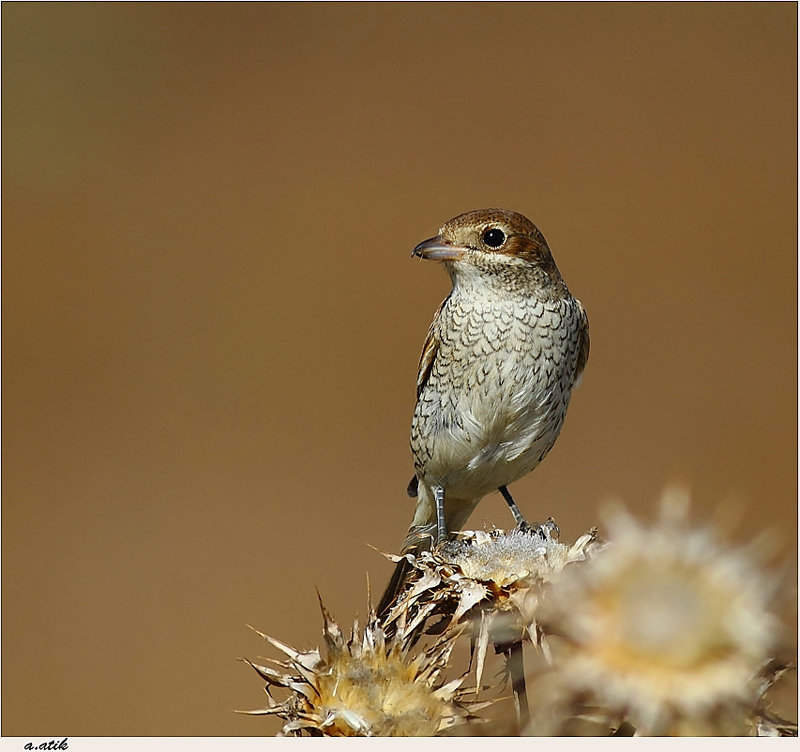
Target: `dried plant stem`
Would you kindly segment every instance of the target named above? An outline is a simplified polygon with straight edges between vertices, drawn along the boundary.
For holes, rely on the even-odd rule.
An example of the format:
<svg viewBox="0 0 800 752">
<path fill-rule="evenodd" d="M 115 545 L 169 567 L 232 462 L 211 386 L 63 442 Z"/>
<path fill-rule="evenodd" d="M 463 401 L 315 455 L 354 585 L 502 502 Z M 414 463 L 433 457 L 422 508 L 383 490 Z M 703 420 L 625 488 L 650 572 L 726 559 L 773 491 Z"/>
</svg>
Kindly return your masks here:
<svg viewBox="0 0 800 752">
<path fill-rule="evenodd" d="M 511 680 L 517 719 L 520 728 L 524 728 L 528 723 L 530 719 L 526 687 L 524 666 L 523 645 L 522 641 L 516 641 L 509 646 L 506 652 L 508 669 Z"/>
</svg>

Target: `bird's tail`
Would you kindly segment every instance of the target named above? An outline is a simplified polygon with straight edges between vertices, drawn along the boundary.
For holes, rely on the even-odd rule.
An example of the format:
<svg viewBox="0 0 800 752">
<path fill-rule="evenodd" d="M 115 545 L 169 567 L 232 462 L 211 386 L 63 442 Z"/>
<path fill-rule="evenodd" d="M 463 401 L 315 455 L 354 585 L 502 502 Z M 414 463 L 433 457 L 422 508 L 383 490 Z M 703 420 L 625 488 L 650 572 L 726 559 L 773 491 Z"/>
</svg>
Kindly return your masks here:
<svg viewBox="0 0 800 752">
<path fill-rule="evenodd" d="M 377 610 L 377 616 L 379 620 L 383 621 L 400 595 L 404 590 L 408 581 L 413 568 L 409 562 L 404 556 L 397 564 L 378 605 Z"/>
<path fill-rule="evenodd" d="M 404 556 L 398 563 L 382 596 L 377 609 L 378 618 L 383 620 L 406 587 L 414 568 L 405 555 L 410 554 L 415 556 L 432 548 L 436 541 L 437 529 L 435 501 L 432 490 L 421 482 L 418 487 L 418 496 L 414 519 L 405 538 L 401 551 Z M 447 532 L 453 532 L 461 528 L 481 499 L 450 499 L 445 496 L 445 521 Z"/>
</svg>

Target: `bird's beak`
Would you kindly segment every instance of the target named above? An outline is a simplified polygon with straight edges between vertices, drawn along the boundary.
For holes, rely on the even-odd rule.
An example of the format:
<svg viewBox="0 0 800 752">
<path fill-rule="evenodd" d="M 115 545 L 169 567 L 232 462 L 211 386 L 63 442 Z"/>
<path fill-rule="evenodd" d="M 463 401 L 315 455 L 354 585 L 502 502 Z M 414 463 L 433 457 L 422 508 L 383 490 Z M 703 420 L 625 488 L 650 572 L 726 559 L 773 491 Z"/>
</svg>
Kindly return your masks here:
<svg viewBox="0 0 800 752">
<path fill-rule="evenodd" d="M 443 261 L 453 261 L 461 259 L 465 249 L 453 244 L 440 236 L 437 236 L 426 240 L 421 243 L 414 248 L 412 255 L 423 259 Z"/>
</svg>

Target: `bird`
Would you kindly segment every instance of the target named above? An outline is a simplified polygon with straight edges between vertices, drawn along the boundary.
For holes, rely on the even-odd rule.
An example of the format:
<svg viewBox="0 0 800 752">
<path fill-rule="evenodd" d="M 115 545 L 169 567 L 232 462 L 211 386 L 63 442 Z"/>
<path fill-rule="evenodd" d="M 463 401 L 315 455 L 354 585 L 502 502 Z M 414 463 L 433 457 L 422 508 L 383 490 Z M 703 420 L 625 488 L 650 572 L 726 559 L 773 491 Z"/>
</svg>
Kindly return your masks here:
<svg viewBox="0 0 800 752">
<path fill-rule="evenodd" d="M 527 217 L 513 211 L 491 208 L 467 212 L 447 221 L 436 235 L 415 246 L 411 256 L 442 263 L 451 277 L 452 289 L 438 309 L 429 328 L 418 366 L 417 393 L 410 438 L 415 473 L 406 491 L 417 500 L 414 516 L 401 550 L 403 554 L 376 610 L 384 618 L 405 586 L 412 567 L 405 555 L 431 549 L 445 541 L 449 533 L 460 530 L 483 497 L 499 490 L 520 527 L 527 525 L 507 487 L 535 469 L 549 452 L 560 434 L 573 390 L 586 365 L 590 348 L 588 318 L 581 303 L 570 294 L 543 235 Z"/>
</svg>

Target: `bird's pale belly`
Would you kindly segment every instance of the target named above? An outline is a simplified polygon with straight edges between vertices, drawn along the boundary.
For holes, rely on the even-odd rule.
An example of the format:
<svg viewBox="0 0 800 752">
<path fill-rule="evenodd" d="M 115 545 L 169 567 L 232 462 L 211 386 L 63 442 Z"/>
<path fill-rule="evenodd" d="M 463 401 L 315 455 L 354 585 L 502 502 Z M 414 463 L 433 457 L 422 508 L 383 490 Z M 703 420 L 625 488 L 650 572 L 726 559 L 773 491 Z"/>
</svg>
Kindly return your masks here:
<svg viewBox="0 0 800 752">
<path fill-rule="evenodd" d="M 428 455 L 421 473 L 428 484 L 442 485 L 449 497 L 466 498 L 480 497 L 512 483 L 533 470 L 552 447 L 560 431 L 569 401 L 571 383 L 553 365 L 527 354 L 506 351 L 466 364 L 462 373 L 464 388 L 457 390 L 458 398 L 455 402 L 449 389 L 448 399 L 439 393 L 435 379 L 428 386 L 429 392 L 418 407 L 421 451 L 414 454 Z"/>
</svg>

